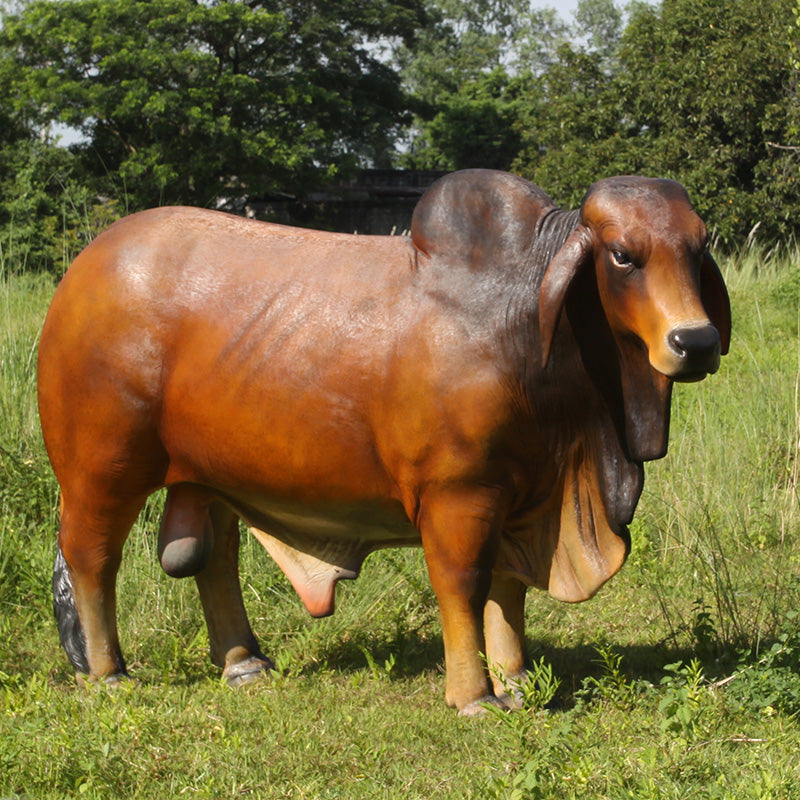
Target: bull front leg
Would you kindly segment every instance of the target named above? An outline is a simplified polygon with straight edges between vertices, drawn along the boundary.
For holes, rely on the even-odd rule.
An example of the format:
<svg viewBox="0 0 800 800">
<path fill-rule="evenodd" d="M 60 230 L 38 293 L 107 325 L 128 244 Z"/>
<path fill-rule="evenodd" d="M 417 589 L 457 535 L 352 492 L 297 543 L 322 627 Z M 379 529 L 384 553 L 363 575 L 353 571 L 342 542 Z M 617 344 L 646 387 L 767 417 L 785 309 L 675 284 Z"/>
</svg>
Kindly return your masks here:
<svg viewBox="0 0 800 800">
<path fill-rule="evenodd" d="M 521 699 L 514 685 L 525 679 L 526 663 L 524 632 L 524 605 L 527 586 L 516 578 L 495 573 L 484 611 L 484 625 L 486 644 L 486 653 L 495 694 L 502 703 L 511 708 L 520 708 Z"/>
<path fill-rule="evenodd" d="M 492 572 L 503 508 L 498 491 L 480 488 L 440 491 L 426 497 L 420 505 L 419 527 L 431 582 L 438 601 L 442 625 L 446 674 L 446 703 L 465 717 L 483 713 L 482 703 L 498 703 L 492 691 L 482 655 L 485 651 L 483 627 L 483 613 L 492 583 Z"/>
</svg>

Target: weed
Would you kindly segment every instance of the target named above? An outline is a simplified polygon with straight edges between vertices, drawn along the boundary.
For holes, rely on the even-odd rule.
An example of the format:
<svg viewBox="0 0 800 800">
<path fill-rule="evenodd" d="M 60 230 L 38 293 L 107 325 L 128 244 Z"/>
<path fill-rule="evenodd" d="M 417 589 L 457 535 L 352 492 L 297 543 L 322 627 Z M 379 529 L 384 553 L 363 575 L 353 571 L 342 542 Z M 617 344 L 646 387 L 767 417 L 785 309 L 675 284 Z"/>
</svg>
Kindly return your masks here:
<svg viewBox="0 0 800 800">
<path fill-rule="evenodd" d="M 635 701 L 636 695 L 636 688 L 627 678 L 622 669 L 622 656 L 614 652 L 611 647 L 601 645 L 596 648 L 603 674 L 598 678 L 590 676 L 585 679 L 581 694 L 585 697 L 596 698 L 622 708 L 631 707 Z"/>
<path fill-rule="evenodd" d="M 669 674 L 662 679 L 661 686 L 663 696 L 658 705 L 658 710 L 662 717 L 659 724 L 662 731 L 667 733 L 676 734 L 685 741 L 692 741 L 700 729 L 702 720 L 707 710 L 704 694 L 706 683 L 699 659 L 693 659 L 687 664 L 680 662 L 667 665 L 664 668 Z"/>
<path fill-rule="evenodd" d="M 794 610 L 787 612 L 785 625 L 772 644 L 762 651 L 744 651 L 736 669 L 731 676 L 718 682 L 717 686 L 724 686 L 729 697 L 739 708 L 770 716 L 780 712 L 792 715 L 800 715 L 800 632 L 797 627 L 798 614 Z"/>
<path fill-rule="evenodd" d="M 575 725 L 572 714 L 552 716 L 537 715 L 533 717 L 534 723 L 530 722 L 530 714 L 506 715 L 508 730 L 520 729 L 525 731 L 525 735 L 518 738 L 520 752 L 525 757 L 512 772 L 505 774 L 494 774 L 489 778 L 485 791 L 485 797 L 507 800 L 549 800 L 554 796 L 553 791 L 563 764 L 570 762 L 572 754 L 570 742 L 575 737 Z"/>
<path fill-rule="evenodd" d="M 384 661 L 382 666 L 379 666 L 373 655 L 366 647 L 359 646 L 366 659 L 369 670 L 374 679 L 381 680 L 391 677 L 393 671 L 396 664 L 396 657 L 394 653 L 391 653 L 388 658 Z"/>
<path fill-rule="evenodd" d="M 702 660 L 709 660 L 718 654 L 720 647 L 718 636 L 711 613 L 709 609 L 702 598 L 697 598 L 693 605 L 691 621 L 691 631 L 694 642 L 695 651 Z"/>
</svg>

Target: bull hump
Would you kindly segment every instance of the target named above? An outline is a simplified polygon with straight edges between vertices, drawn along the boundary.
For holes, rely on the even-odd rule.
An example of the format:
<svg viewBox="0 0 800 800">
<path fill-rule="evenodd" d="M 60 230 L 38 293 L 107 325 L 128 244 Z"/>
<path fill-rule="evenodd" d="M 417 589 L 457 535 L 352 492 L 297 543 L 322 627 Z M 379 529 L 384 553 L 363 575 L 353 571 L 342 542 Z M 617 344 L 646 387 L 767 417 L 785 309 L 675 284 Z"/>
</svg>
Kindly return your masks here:
<svg viewBox="0 0 800 800">
<path fill-rule="evenodd" d="M 553 201 L 538 187 L 523 178 L 500 171 L 478 169 L 452 173 L 436 182 L 417 204 L 412 217 L 411 236 L 415 248 L 426 256 L 443 259 L 452 265 L 466 266 L 473 270 L 486 268 L 499 263 L 523 259 L 530 249 L 530 238 L 538 220 L 547 212 L 555 207 Z"/>
</svg>

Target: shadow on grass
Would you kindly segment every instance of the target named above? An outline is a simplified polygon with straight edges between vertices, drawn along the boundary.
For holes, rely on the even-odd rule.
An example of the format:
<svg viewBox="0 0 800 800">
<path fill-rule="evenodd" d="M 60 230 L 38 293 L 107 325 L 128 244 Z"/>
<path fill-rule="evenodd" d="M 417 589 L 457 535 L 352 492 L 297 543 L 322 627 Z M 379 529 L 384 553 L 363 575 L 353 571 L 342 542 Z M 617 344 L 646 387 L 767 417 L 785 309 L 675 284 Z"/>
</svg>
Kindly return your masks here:
<svg viewBox="0 0 800 800">
<path fill-rule="evenodd" d="M 367 626 L 344 632 L 341 637 L 331 636 L 323 643 L 310 636 L 310 650 L 305 654 L 298 642 L 274 640 L 263 649 L 268 656 L 279 661 L 283 647 L 295 654 L 283 668 L 290 672 L 306 676 L 337 674 L 344 677 L 370 671 L 390 681 L 409 680 L 431 672 L 444 674 L 444 650 L 441 634 L 431 625 L 395 636 L 386 631 L 373 633 Z M 557 646 L 533 638 L 528 640 L 528 653 L 531 660 L 545 659 L 561 683 L 555 706 L 570 707 L 588 678 L 601 679 L 606 673 L 606 667 L 598 651 L 600 647 L 620 658 L 620 672 L 628 682 L 647 681 L 657 685 L 664 677 L 666 665 L 698 659 L 702 665 L 704 675 L 713 680 L 729 675 L 742 661 L 742 652 L 755 649 L 755 642 L 733 651 L 701 656 L 695 648 L 670 644 L 617 645 L 607 639 L 568 646 Z M 179 686 L 190 686 L 221 678 L 221 670 L 213 665 L 207 653 L 201 648 L 190 648 L 180 657 L 170 656 L 167 646 L 146 652 L 140 647 L 127 664 L 132 678 L 145 685 L 169 684 Z M 73 677 L 65 656 L 54 646 L 47 652 L 51 678 L 57 683 L 72 683 Z M 8 671 L 24 674 L 33 670 L 34 660 L 22 659 L 29 667 L 12 662 L 4 666 Z M 762 652 L 771 646 L 772 641 L 761 641 L 759 645 Z"/>
<path fill-rule="evenodd" d="M 656 684 L 665 676 L 664 666 L 678 662 L 686 663 L 695 658 L 700 660 L 707 676 L 716 678 L 728 674 L 738 661 L 738 654 L 731 653 L 719 658 L 700 658 L 697 652 L 688 647 L 662 645 L 617 645 L 607 642 L 585 643 L 570 647 L 557 647 L 533 640 L 529 642 L 528 653 L 532 659 L 542 658 L 552 666 L 555 675 L 561 682 L 560 696 L 565 704 L 581 688 L 587 678 L 602 678 L 605 668 L 597 649 L 602 646 L 621 657 L 621 671 L 628 681 L 649 681 Z M 426 638 L 408 637 L 398 642 L 374 642 L 365 637 L 356 637 L 334 643 L 313 660 L 300 668 L 305 675 L 330 670 L 344 674 L 349 674 L 370 668 L 370 660 L 379 670 L 394 657 L 394 664 L 387 674 L 389 680 L 411 678 L 433 670 L 444 672 L 443 643 L 440 634 Z"/>
</svg>

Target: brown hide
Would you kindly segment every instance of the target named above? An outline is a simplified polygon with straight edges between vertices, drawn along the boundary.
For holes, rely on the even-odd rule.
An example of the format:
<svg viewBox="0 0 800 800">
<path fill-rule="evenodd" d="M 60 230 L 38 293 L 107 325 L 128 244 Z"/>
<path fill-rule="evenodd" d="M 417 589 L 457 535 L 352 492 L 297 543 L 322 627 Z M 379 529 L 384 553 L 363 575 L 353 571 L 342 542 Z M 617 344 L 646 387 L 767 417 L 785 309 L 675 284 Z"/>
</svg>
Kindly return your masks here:
<svg viewBox="0 0 800 800">
<path fill-rule="evenodd" d="M 470 714 L 491 694 L 480 652 L 512 677 L 523 670 L 523 585 L 536 585 L 569 602 L 588 598 L 621 567 L 629 547 L 627 528 L 642 487 L 642 462 L 666 451 L 671 384 L 715 371 L 730 337 L 730 311 L 720 272 L 705 251 L 705 229 L 677 183 L 637 178 L 608 179 L 593 186 L 578 213 L 558 210 L 540 188 L 507 173 L 477 170 L 448 175 L 430 189 L 415 209 L 411 237 L 361 237 L 287 228 L 195 209 L 165 208 L 136 214 L 113 225 L 76 259 L 56 293 L 42 333 L 39 360 L 39 405 L 46 446 L 62 490 L 60 545 L 73 593 L 86 653 L 72 662 L 95 678 L 125 674 L 116 628 L 114 581 L 129 527 L 148 495 L 163 485 L 169 489 L 159 540 L 159 558 L 170 575 L 195 575 L 208 624 L 213 658 L 233 683 L 269 667 L 250 630 L 238 588 L 238 515 L 251 526 L 315 616 L 333 612 L 336 580 L 356 577 L 365 556 L 379 547 L 422 544 L 441 612 L 447 671 L 447 702 Z"/>
</svg>

